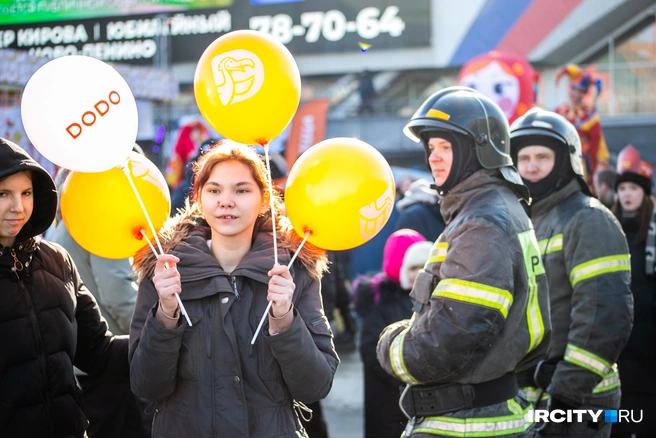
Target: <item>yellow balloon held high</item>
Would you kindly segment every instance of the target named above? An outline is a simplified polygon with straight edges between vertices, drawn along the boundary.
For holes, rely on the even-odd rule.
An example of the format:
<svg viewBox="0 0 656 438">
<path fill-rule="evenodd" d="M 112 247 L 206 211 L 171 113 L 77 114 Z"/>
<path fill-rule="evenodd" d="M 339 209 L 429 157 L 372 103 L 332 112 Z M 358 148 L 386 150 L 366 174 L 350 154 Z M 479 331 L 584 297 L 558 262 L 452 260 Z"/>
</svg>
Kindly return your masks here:
<svg viewBox="0 0 656 438">
<path fill-rule="evenodd" d="M 200 58 L 196 68 L 194 80 L 194 91 L 197 104 L 201 113 L 205 119 L 215 130 L 228 139 L 245 144 L 265 144 L 280 134 L 293 118 L 300 100 L 300 74 L 294 59 L 285 46 L 265 33 L 247 30 L 241 30 L 228 33 L 220 37 L 208 46 Z"/>
<path fill-rule="evenodd" d="M 94 173 L 71 172 L 62 187 L 61 206 L 63 220 L 72 237 L 86 250 L 98 256 L 113 259 L 129 258 L 147 244 L 139 230 L 144 230 L 150 240 L 153 236 L 146 217 L 123 169 L 116 167 L 106 171 Z M 169 216 L 171 203 L 169 190 L 165 180 L 158 168 L 144 156 L 131 152 L 127 164 L 129 173 L 142 200 L 155 229 L 158 231 Z"/>
<path fill-rule="evenodd" d="M 336 138 L 323 141 L 311 147 L 295 162 L 288 176 L 285 193 L 285 203 L 287 215 L 297 233 L 301 236 L 310 231 L 309 242 L 318 247 L 328 250 L 346 250 L 364 244 L 381 231 L 392 213 L 395 195 L 395 187 L 393 175 L 388 163 L 374 147 L 362 141 L 351 138 Z"/>
</svg>

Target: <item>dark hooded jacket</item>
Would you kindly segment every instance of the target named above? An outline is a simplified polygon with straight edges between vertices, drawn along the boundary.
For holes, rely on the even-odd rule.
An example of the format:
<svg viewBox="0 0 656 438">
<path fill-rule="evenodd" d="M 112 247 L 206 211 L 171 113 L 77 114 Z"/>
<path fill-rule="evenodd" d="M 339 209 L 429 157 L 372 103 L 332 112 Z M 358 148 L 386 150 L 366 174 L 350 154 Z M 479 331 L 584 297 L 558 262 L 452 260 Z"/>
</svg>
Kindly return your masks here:
<svg viewBox="0 0 656 438">
<path fill-rule="evenodd" d="M 34 210 L 29 220 L 18 234 L 14 246 L 10 248 L 0 245 L 0 334 L 2 338 L 0 349 L 0 437 L 83 437 L 88 423 L 82 409 L 82 395 L 76 383 L 73 369 L 74 365 L 91 375 L 102 375 L 108 378 L 127 378 L 128 369 L 127 352 L 127 339 L 116 339 L 110 333 L 93 297 L 83 284 L 71 258 L 62 247 L 36 237 L 50 226 L 55 216 L 57 201 L 54 183 L 48 173 L 15 144 L 0 139 L 0 180 L 21 171 L 30 171 L 34 190 Z M 11 270 L 21 266 L 14 259 L 12 251 L 23 266 L 22 270 Z M 112 370 L 112 375 L 102 373 Z"/>
<path fill-rule="evenodd" d="M 157 403 L 153 425 L 153 437 L 225 437 L 236 438 L 297 437 L 306 436 L 294 410 L 295 401 L 307 403 L 324 398 L 330 390 L 339 360 L 333 348 L 330 327 L 322 309 L 319 280 L 325 261 L 308 261 L 303 251 L 290 269 L 295 285 L 293 323 L 288 329 L 274 336 L 269 335 L 267 321 L 252 346 L 251 339 L 267 306 L 268 272 L 273 264 L 273 244 L 271 232 L 256 232 L 250 250 L 231 274 L 226 273 L 210 251 L 207 241 L 212 235 L 206 221 L 187 210 L 165 227 L 162 239 L 163 251 L 177 256 L 182 288 L 180 296 L 193 325 L 189 326 L 182 315 L 175 329 L 163 328 L 153 316 L 159 301 L 152 279 L 156 259 L 151 252 L 137 254 L 135 265 L 142 278 L 130 332 L 131 383 L 135 394 Z M 292 256 L 285 244 L 278 244 L 278 262 L 287 266 Z"/>
</svg>

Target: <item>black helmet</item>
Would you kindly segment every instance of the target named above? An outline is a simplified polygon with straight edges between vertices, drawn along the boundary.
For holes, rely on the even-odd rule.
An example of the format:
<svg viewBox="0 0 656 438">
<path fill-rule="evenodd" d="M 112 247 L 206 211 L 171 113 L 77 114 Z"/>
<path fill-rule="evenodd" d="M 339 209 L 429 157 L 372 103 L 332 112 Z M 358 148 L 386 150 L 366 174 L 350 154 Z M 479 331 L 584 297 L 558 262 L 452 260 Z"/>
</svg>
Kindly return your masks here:
<svg viewBox="0 0 656 438">
<path fill-rule="evenodd" d="M 591 194 L 585 179 L 581 142 L 579 135 L 575 127 L 564 117 L 556 113 L 536 107 L 528 111 L 522 116 L 514 121 L 510 129 L 511 148 L 513 155 L 517 155 L 518 151 L 516 149 L 520 140 L 530 136 L 546 137 L 555 140 L 562 145 L 569 157 L 567 161 L 572 172 L 579 178 L 582 187 L 585 192 Z"/>
<path fill-rule="evenodd" d="M 569 154 L 571 167 L 572 171 L 580 177 L 584 177 L 583 159 L 580 138 L 576 129 L 568 120 L 559 114 L 536 107 L 531 109 L 512 124 L 510 131 L 511 145 L 515 145 L 517 139 L 528 136 L 544 136 L 553 138 L 561 142 L 566 148 Z"/>
<path fill-rule="evenodd" d="M 510 152 L 509 126 L 506 117 L 503 112 L 493 101 L 474 89 L 459 86 L 446 88 L 435 93 L 427 99 L 416 112 L 404 128 L 404 133 L 415 142 L 423 142 L 426 148 L 429 133 L 439 131 L 461 134 L 471 139 L 475 147 L 477 159 L 481 166 L 488 169 L 499 169 L 506 180 L 516 186 L 519 195 L 528 201 L 528 191 L 522 183 L 520 176 L 514 168 Z"/>
</svg>

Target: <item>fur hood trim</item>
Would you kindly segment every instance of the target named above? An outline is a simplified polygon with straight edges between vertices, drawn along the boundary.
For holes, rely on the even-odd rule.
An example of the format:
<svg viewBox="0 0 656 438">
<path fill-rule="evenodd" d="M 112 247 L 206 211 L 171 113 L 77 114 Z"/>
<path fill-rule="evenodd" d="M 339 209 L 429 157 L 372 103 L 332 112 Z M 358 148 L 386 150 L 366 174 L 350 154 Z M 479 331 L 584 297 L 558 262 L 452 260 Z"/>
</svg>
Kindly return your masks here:
<svg viewBox="0 0 656 438">
<path fill-rule="evenodd" d="M 177 215 L 167 220 L 159 234 L 160 242 L 165 253 L 170 253 L 175 247 L 186 239 L 193 228 L 200 227 L 209 227 L 207 223 L 196 206 L 189 206 L 179 211 Z M 313 280 L 320 280 L 324 272 L 328 270 L 328 261 L 325 251 L 306 242 L 297 259 L 297 263 L 300 262 Z M 287 249 L 293 254 L 299 246 L 302 241 L 294 230 L 287 218 L 280 216 L 277 221 L 278 248 Z M 145 246 L 135 255 L 133 267 L 141 279 L 153 277 L 156 262 L 156 258 L 149 246 Z M 156 249 L 157 245 L 153 238 L 152 243 Z"/>
</svg>

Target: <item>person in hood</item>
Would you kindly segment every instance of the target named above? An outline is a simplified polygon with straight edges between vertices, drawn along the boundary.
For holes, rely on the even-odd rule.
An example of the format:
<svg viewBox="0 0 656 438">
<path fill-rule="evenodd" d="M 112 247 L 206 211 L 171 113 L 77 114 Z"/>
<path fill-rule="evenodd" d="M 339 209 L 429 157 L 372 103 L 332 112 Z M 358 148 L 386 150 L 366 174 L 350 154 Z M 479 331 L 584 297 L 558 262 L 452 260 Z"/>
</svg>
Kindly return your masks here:
<svg viewBox="0 0 656 438">
<path fill-rule="evenodd" d="M 424 269 L 419 272 L 410 295 L 414 302 L 412 318 L 389 325 L 381 335 L 377 348 L 378 359 L 385 371 L 406 383 L 400 403 L 409 421 L 403 437 L 461 436 L 530 436 L 533 431 L 533 423 L 525 415 L 532 405 L 519 395 L 514 371 L 537 364 L 546 354 L 550 337 L 549 313 L 547 284 L 533 227 L 518 199 L 529 200 L 528 192 L 511 162 L 508 121 L 501 109 L 481 93 L 467 87 L 450 87 L 433 94 L 420 107 L 406 126 L 405 133 L 412 139 L 423 144 L 427 163 L 441 198 L 440 205 L 446 228 L 434 245 Z"/>
<path fill-rule="evenodd" d="M 0 333 L 3 339 L 0 357 L 0 437 L 46 437 L 50 438 L 85 437 L 88 421 L 84 413 L 82 395 L 74 377 L 74 365 L 88 374 L 111 380 L 128 378 L 128 337 L 116 338 L 109 331 L 93 296 L 84 285 L 70 255 L 59 245 L 42 240 L 39 236 L 52 224 L 57 208 L 57 196 L 54 183 L 49 174 L 21 148 L 8 140 L 0 139 L 0 292 Z"/>
<path fill-rule="evenodd" d="M 302 247 L 294 264 L 287 266 L 302 241 L 285 218 L 276 212 L 276 233 L 272 234 L 272 220 L 265 164 L 253 148 L 225 140 L 203 155 L 196 165 L 191 205 L 171 220 L 160 234 L 164 254 L 157 257 L 147 248 L 135 256 L 135 267 L 141 279 L 130 335 L 131 384 L 135 394 L 156 403 L 152 436 L 161 437 L 307 437 L 299 418 L 305 404 L 325 398 L 331 388 L 338 361 L 333 345 L 331 330 L 321 304 L 320 279 L 327 266 L 325 252 L 309 244 Z M 250 343 L 270 301 L 272 306 L 257 339 Z M 176 293 L 182 301 L 192 324 L 180 315 Z M 274 193 L 274 204 L 278 210 L 279 195 Z M 277 250 L 279 264 L 274 265 L 274 250 Z"/>
<path fill-rule="evenodd" d="M 530 213 L 534 222 L 542 259 L 548 278 L 553 332 L 548 357 L 536 366 L 522 371 L 518 377 L 528 396 L 539 404 L 545 396 L 550 410 L 586 410 L 582 421 L 542 423 L 540 435 L 578 437 L 585 436 L 606 437 L 610 435 L 611 423 L 605 423 L 603 418 L 596 422 L 587 412 L 603 409 L 618 409 L 620 401 L 619 377 L 615 363 L 631 332 L 633 316 L 633 302 L 630 289 L 630 263 L 626 239 L 618 222 L 602 203 L 593 197 L 585 181 L 580 139 L 575 127 L 561 115 L 535 107 L 511 125 L 511 150 L 519 171 L 533 198 Z"/>
</svg>

